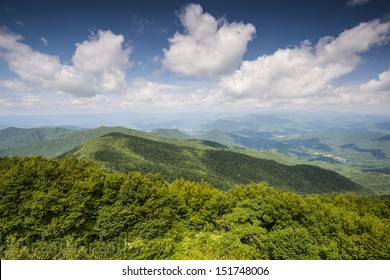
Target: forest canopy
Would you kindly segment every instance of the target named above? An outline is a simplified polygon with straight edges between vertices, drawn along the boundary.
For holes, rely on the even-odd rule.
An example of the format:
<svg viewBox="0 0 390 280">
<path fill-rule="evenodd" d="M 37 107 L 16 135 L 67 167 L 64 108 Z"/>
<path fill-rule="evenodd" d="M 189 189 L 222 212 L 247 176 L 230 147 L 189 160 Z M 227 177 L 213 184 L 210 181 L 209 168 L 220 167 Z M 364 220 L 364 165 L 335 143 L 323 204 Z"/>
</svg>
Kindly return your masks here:
<svg viewBox="0 0 390 280">
<path fill-rule="evenodd" d="M 124 173 L 111 173 L 91 163 L 71 158 L 62 160 L 46 159 L 41 157 L 27 158 L 0 158 L 0 259 L 390 259 L 390 199 L 383 197 L 363 196 L 352 193 L 342 194 L 317 194 L 303 195 L 276 189 L 263 182 L 235 187 L 225 193 L 206 182 L 192 182 L 181 179 L 168 183 L 158 174 Z"/>
</svg>

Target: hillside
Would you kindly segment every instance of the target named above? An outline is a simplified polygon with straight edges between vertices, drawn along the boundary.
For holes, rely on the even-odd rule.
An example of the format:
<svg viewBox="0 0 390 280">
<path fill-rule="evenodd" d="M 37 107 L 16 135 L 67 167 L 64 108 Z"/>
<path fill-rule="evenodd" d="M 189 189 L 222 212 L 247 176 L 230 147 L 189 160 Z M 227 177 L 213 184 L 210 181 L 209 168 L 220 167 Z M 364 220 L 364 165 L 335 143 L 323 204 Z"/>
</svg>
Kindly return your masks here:
<svg viewBox="0 0 390 280">
<path fill-rule="evenodd" d="M 45 128 L 31 129 L 9 128 L 0 131 L 0 147 L 4 147 L 0 151 L 0 156 L 42 156 L 55 158 L 71 150 L 90 139 L 114 132 L 137 136 L 149 139 L 183 146 L 203 149 L 215 146 L 256 157 L 275 160 L 284 164 L 292 165 L 297 163 L 298 161 L 287 158 L 271 151 L 256 151 L 240 147 L 230 147 L 205 139 L 190 139 L 190 136 L 176 129 L 161 129 L 155 130 L 150 133 L 118 126 L 112 127 L 101 126 L 93 129 L 83 129 Z M 67 133 L 60 133 L 54 134 L 53 131 L 64 131 Z M 42 136 L 36 137 L 41 134 L 49 136 Z"/>
<path fill-rule="evenodd" d="M 219 144 L 212 142 L 205 142 L 203 149 L 189 147 L 118 133 L 111 133 L 90 140 L 69 152 L 65 153 L 61 158 L 74 157 L 95 162 L 109 170 L 124 172 L 139 171 L 146 173 L 160 173 L 166 180 L 171 181 L 177 178 L 182 178 L 193 181 L 206 181 L 221 189 L 229 189 L 236 185 L 265 181 L 276 187 L 301 193 L 360 192 L 365 191 L 362 187 L 335 172 L 317 167 L 306 165 L 287 166 L 271 160 L 266 160 L 226 150 L 221 149 Z"/>
<path fill-rule="evenodd" d="M 11 127 L 1 130 L 0 131 L 0 151 L 17 147 L 28 145 L 36 142 L 59 139 L 64 137 L 75 132 L 75 131 L 71 129 L 61 128 L 36 128 L 26 129 Z"/>
<path fill-rule="evenodd" d="M 74 148 L 88 140 L 111 132 L 116 132 L 131 133 L 137 135 L 147 135 L 147 133 L 120 127 L 110 127 L 102 126 L 97 128 L 88 130 L 79 130 L 79 131 L 57 128 L 25 129 L 12 128 L 0 131 L 2 134 L 0 140 L 0 147 L 4 147 L 4 150 L 0 149 L 0 156 L 35 156 L 56 157 Z M 57 137 L 40 137 L 38 136 L 43 134 L 44 135 L 57 135 Z M 52 131 L 67 132 L 60 134 L 60 133 L 55 134 Z M 12 146 L 7 143 L 18 143 Z M 58 134 L 62 135 L 58 138 Z M 40 133 L 36 133 L 37 130 Z"/>
</svg>

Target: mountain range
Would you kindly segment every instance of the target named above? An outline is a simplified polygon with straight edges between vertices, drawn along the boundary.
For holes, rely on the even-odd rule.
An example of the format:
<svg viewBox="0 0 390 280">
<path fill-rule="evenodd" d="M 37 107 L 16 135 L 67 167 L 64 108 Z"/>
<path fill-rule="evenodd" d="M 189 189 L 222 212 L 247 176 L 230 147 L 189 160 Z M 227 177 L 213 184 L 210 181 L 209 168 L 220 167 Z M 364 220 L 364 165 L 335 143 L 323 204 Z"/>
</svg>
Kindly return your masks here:
<svg viewBox="0 0 390 280">
<path fill-rule="evenodd" d="M 238 184 L 246 184 L 252 182 L 265 181 L 278 187 L 303 193 L 315 192 L 350 191 L 380 194 L 390 194 L 390 177 L 388 168 L 390 153 L 389 131 L 384 118 L 366 117 L 349 117 L 337 122 L 331 117 L 304 121 L 299 115 L 295 117 L 253 114 L 244 116 L 213 120 L 202 123 L 186 120 L 194 125 L 183 130 L 176 128 L 154 129 L 149 132 L 121 127 L 111 127 L 103 126 L 92 129 L 66 126 L 62 127 L 19 128 L 11 127 L 0 130 L 0 156 L 41 156 L 54 158 L 76 157 L 96 162 L 100 165 L 114 171 L 137 171 L 159 173 L 168 180 L 173 180 L 179 177 L 196 181 L 205 180 L 222 189 L 228 189 Z"/>
</svg>

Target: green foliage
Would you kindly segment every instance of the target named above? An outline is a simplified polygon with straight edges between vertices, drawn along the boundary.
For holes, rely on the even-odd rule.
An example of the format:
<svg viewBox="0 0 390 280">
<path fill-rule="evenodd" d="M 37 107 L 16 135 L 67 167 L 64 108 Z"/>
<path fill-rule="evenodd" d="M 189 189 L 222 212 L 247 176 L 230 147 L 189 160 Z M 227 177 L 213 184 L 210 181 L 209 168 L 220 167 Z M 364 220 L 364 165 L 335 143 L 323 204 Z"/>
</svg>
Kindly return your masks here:
<svg viewBox="0 0 390 280">
<path fill-rule="evenodd" d="M 352 193 L 340 194 L 302 195 L 273 188 L 266 183 L 252 184 L 236 187 L 224 193 L 205 182 L 191 182 L 181 179 L 168 183 L 159 175 L 144 175 L 138 172 L 130 173 L 110 173 L 90 163 L 72 158 L 54 160 L 38 157 L 34 158 L 0 158 L 0 259 L 7 259 L 386 259 L 390 259 L 390 199 L 364 196 Z"/>
</svg>

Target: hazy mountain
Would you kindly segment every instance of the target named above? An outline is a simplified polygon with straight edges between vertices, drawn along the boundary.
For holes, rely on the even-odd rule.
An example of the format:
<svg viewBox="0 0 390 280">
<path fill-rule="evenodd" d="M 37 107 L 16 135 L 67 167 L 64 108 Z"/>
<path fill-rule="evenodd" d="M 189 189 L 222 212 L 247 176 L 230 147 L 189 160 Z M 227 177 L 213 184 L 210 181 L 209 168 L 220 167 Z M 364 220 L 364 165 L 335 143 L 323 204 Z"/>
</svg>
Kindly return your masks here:
<svg viewBox="0 0 390 280">
<path fill-rule="evenodd" d="M 382 137 L 377 139 L 376 141 L 380 142 L 389 141 L 390 141 L 390 135 L 387 135 Z"/>
<path fill-rule="evenodd" d="M 177 129 L 159 129 L 151 131 L 151 133 L 162 137 L 165 137 L 173 139 L 188 139 L 193 138 L 192 136 L 188 135 Z"/>
<path fill-rule="evenodd" d="M 390 122 L 379 122 L 381 123 L 376 123 L 375 126 L 380 129 L 385 130 L 386 130 L 390 131 Z"/>
<path fill-rule="evenodd" d="M 242 146 L 240 143 L 236 142 L 234 138 L 232 137 L 230 133 L 224 131 L 219 129 L 213 129 L 211 130 L 206 132 L 206 133 L 198 135 L 198 138 L 208 140 L 213 141 L 229 146 Z"/>
</svg>

